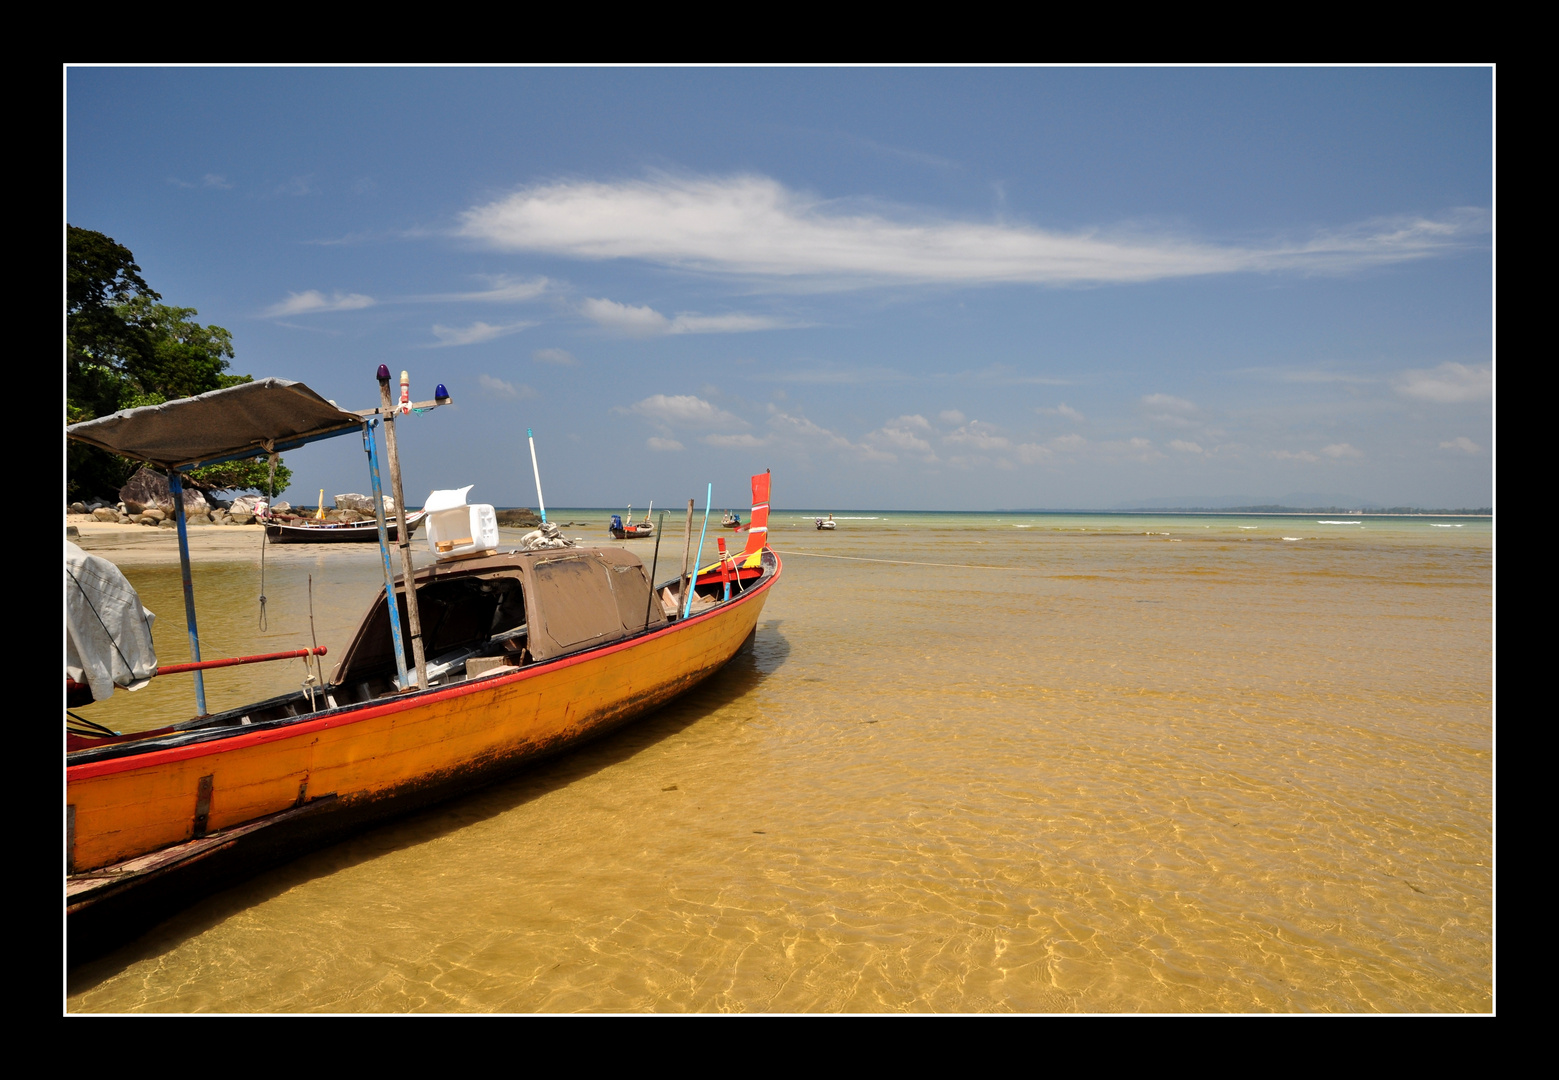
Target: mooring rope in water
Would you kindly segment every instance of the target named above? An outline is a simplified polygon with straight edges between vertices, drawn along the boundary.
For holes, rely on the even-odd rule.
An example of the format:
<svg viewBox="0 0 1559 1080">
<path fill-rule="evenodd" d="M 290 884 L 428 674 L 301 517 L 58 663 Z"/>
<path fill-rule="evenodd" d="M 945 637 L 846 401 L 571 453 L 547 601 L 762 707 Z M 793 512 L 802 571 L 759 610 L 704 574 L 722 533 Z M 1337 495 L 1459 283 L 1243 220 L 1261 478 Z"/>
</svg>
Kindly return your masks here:
<svg viewBox="0 0 1559 1080">
<path fill-rule="evenodd" d="M 796 551 L 783 551 L 779 549 L 770 549 L 781 555 L 797 555 L 853 561 L 862 561 L 895 565 L 905 565 L 950 568 L 977 568 L 1003 570 L 1012 570 L 1033 569 L 1025 567 L 1008 567 L 985 564 L 956 564 L 879 559 L 833 555 L 819 553 Z"/>
</svg>

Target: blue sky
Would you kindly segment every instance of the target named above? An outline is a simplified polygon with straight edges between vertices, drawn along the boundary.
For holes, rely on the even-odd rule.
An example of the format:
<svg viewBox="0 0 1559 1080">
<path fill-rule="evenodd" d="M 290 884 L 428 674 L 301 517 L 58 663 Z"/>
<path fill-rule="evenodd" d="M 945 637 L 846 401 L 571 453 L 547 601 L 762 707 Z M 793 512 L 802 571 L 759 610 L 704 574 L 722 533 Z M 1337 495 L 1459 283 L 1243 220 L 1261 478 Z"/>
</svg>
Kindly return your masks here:
<svg viewBox="0 0 1559 1080">
<path fill-rule="evenodd" d="M 432 488 L 475 484 L 472 500 L 534 506 L 526 427 L 535 428 L 547 501 L 554 506 L 677 504 L 714 482 L 716 506 L 742 504 L 747 474 L 772 468 L 776 504 L 820 508 L 1101 508 L 1235 496 L 1264 501 L 1298 494 L 1387 505 L 1482 506 L 1492 503 L 1493 76 L 1489 69 L 73 69 L 66 71 L 66 220 L 127 245 L 162 297 L 234 332 L 238 372 L 299 379 L 349 408 L 375 404 L 377 364 L 409 370 L 417 398 L 445 382 L 457 404 L 401 425 L 409 502 Z M 367 486 L 356 439 L 289 454 L 296 502 Z"/>
</svg>

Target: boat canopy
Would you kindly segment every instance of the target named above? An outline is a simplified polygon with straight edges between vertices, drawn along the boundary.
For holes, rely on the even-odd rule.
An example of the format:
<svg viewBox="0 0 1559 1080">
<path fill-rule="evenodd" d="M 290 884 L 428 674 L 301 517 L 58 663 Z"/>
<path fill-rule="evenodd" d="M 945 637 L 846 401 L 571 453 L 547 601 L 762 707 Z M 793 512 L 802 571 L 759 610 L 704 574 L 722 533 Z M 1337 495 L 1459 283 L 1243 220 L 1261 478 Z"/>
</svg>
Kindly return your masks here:
<svg viewBox="0 0 1559 1080">
<path fill-rule="evenodd" d="M 363 416 L 337 407 L 302 383 L 278 378 L 267 378 L 165 403 L 140 407 L 69 426 L 66 436 L 125 457 L 171 470 L 289 450 L 313 441 L 362 430 Z"/>
<path fill-rule="evenodd" d="M 134 588 L 114 564 L 105 559 L 88 554 L 74 544 L 66 542 L 65 610 L 67 623 L 66 676 L 77 683 L 90 686 L 94 700 L 108 700 L 116 686 L 137 690 L 157 673 L 157 661 L 150 629 L 155 616 L 143 607 Z"/>
<path fill-rule="evenodd" d="M 479 643 L 525 624 L 528 628 L 527 647 L 531 660 L 542 661 L 622 639 L 667 624 L 661 604 L 651 602 L 649 577 L 639 557 L 623 548 L 605 547 L 506 553 L 425 567 L 416 571 L 418 602 L 429 656 Z M 393 660 L 385 595 L 382 589 L 330 680 L 337 685 L 353 683 L 382 672 Z M 403 640 L 409 637 L 409 628 L 403 624 Z M 397 593 L 403 592 L 403 582 L 397 579 Z"/>
</svg>

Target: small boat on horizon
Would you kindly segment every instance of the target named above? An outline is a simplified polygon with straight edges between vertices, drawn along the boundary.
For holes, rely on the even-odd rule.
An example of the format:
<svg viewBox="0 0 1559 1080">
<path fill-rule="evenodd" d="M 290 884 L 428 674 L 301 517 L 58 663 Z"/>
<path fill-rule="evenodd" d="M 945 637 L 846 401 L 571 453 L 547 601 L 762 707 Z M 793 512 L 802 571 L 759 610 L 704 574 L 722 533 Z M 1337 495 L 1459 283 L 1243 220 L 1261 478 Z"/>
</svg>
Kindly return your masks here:
<svg viewBox="0 0 1559 1080">
<path fill-rule="evenodd" d="M 832 514 L 829 514 L 826 519 L 822 518 L 817 518 L 815 522 L 816 529 L 826 531 L 835 530 L 837 527 Z"/>
<path fill-rule="evenodd" d="M 614 538 L 621 539 L 648 538 L 654 536 L 654 526 L 650 519 L 650 512 L 653 508 L 653 501 L 643 520 L 637 523 L 632 522 L 632 508 L 630 503 L 628 508 L 626 524 L 622 516 L 614 514 L 609 525 L 609 531 Z"/>
<path fill-rule="evenodd" d="M 738 530 L 742 528 L 742 522 L 739 513 L 734 513 L 729 509 L 725 511 L 724 516 L 720 524 L 722 528 Z"/>
</svg>

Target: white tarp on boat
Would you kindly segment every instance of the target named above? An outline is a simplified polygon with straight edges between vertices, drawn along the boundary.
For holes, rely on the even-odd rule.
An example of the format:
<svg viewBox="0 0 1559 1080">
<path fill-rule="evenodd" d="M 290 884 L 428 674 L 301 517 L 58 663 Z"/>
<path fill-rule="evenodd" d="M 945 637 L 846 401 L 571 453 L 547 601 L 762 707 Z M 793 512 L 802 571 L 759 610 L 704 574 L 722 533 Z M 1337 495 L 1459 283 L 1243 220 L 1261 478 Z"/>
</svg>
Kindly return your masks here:
<svg viewBox="0 0 1559 1080">
<path fill-rule="evenodd" d="M 89 685 L 95 700 L 107 700 L 116 686 L 134 690 L 144 686 L 156 672 L 157 664 L 151 630 L 154 614 L 142 606 L 137 593 L 114 564 L 66 542 L 65 608 L 67 620 L 66 674 L 75 682 Z"/>
</svg>

